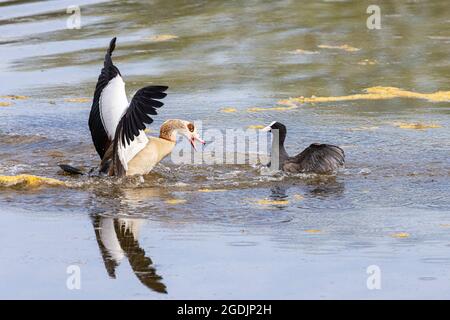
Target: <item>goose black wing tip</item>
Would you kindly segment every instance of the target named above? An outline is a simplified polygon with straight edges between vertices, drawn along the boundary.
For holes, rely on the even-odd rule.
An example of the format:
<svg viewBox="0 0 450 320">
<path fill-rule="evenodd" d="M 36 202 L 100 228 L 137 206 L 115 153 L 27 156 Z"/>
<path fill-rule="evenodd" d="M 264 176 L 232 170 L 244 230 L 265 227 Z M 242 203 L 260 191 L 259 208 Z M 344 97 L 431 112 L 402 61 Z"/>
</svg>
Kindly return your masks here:
<svg viewBox="0 0 450 320">
<path fill-rule="evenodd" d="M 116 37 L 114 37 L 110 42 L 109 47 L 106 54 L 105 55 L 104 62 L 104 66 L 105 68 L 114 67 L 112 60 L 112 54 L 115 49 L 116 45 Z"/>
<path fill-rule="evenodd" d="M 163 85 L 151 85 L 144 87 L 137 91 L 143 90 L 145 91 L 156 92 L 160 92 L 162 93 L 168 90 L 169 86 Z"/>
<path fill-rule="evenodd" d="M 115 50 L 117 37 L 113 37 L 115 38 L 112 38 L 109 45 L 108 53 L 110 56 L 113 52 Z"/>
</svg>

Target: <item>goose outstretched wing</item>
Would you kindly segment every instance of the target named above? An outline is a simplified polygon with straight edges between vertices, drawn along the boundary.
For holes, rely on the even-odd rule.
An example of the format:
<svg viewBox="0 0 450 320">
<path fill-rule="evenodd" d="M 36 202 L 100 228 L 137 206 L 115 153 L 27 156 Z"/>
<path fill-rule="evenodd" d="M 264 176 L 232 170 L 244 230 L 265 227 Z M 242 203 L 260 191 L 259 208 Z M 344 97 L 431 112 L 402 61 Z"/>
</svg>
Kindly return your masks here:
<svg viewBox="0 0 450 320">
<path fill-rule="evenodd" d="M 119 176 L 125 175 L 128 168 L 127 164 L 134 156 L 146 146 L 148 139 L 144 131 L 146 124 L 151 124 L 154 120 L 148 115 L 157 115 L 157 108 L 163 107 L 163 103 L 156 99 L 163 99 L 166 95 L 167 86 L 147 86 L 137 91 L 125 112 L 118 123 L 115 133 L 113 149 L 113 165 L 114 175 Z"/>
<path fill-rule="evenodd" d="M 111 144 L 115 135 L 115 131 L 121 117 L 127 108 L 128 102 L 125 90 L 125 84 L 122 78 L 119 69 L 112 63 L 112 54 L 115 48 L 116 38 L 112 38 L 104 60 L 104 65 L 99 76 L 95 89 L 93 101 L 89 118 L 89 126 L 93 142 L 97 152 L 102 160 L 105 153 Z"/>
</svg>

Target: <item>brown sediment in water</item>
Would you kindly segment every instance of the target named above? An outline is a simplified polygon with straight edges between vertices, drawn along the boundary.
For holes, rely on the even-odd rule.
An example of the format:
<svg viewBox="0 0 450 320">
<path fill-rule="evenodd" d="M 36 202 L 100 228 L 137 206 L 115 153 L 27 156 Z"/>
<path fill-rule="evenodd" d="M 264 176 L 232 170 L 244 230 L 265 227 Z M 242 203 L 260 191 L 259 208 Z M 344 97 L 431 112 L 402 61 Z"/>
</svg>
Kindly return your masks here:
<svg viewBox="0 0 450 320">
<path fill-rule="evenodd" d="M 323 45 L 318 45 L 318 48 L 327 49 L 336 49 L 343 50 L 349 52 L 355 52 L 360 50 L 360 49 L 346 44 L 342 45 L 331 45 L 321 44 Z"/>
<path fill-rule="evenodd" d="M 13 145 L 22 144 L 28 144 L 46 140 L 47 138 L 42 136 L 36 135 L 26 135 L 6 134 L 0 134 L 0 143 L 5 144 L 15 144 Z"/>
<path fill-rule="evenodd" d="M 51 150 L 46 153 L 49 157 L 55 158 L 59 158 L 64 157 L 64 153 L 60 151 L 55 150 Z"/>
<path fill-rule="evenodd" d="M 296 49 L 296 50 L 290 52 L 290 53 L 300 55 L 310 55 L 319 54 L 319 52 L 317 51 L 313 51 L 300 49 Z"/>
<path fill-rule="evenodd" d="M 379 129 L 379 127 L 377 126 L 363 126 L 361 127 L 352 128 L 348 128 L 345 130 L 350 131 L 373 131 Z"/>
<path fill-rule="evenodd" d="M 438 226 L 440 226 L 445 228 L 449 228 L 450 227 L 450 223 L 443 223 Z"/>
<path fill-rule="evenodd" d="M 56 179 L 37 176 L 24 174 L 20 174 L 22 175 L 8 176 L 0 175 L 0 187 L 28 188 L 35 188 L 47 186 L 65 186 L 64 182 Z"/>
</svg>

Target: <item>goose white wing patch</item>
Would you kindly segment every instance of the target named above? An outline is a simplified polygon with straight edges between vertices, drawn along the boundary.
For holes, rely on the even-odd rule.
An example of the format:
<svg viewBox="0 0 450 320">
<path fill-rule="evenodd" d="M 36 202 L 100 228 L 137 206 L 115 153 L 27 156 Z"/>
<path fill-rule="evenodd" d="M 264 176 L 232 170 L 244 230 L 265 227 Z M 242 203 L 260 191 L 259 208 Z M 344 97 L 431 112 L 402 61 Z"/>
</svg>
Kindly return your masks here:
<svg viewBox="0 0 450 320">
<path fill-rule="evenodd" d="M 113 140 L 116 127 L 121 117 L 128 105 L 125 93 L 125 86 L 121 77 L 119 69 L 113 64 L 112 58 L 112 54 L 115 48 L 116 38 L 113 38 L 105 55 L 104 61 L 104 65 L 99 76 L 95 89 L 93 101 L 89 118 L 89 127 L 94 145 L 99 156 L 103 159 Z"/>
<path fill-rule="evenodd" d="M 128 171 L 128 162 L 133 159 L 136 155 L 138 153 L 147 145 L 148 139 L 144 131 L 140 130 L 138 136 L 132 141 L 131 141 L 129 145 L 125 145 L 120 141 L 118 146 L 117 155 L 125 171 Z"/>
<path fill-rule="evenodd" d="M 103 126 L 109 138 L 113 140 L 115 135 L 115 131 L 120 120 L 122 116 L 125 112 L 128 107 L 128 102 L 125 90 L 125 84 L 120 75 L 118 75 L 111 80 L 103 90 L 100 96 L 100 113 Z"/>
</svg>

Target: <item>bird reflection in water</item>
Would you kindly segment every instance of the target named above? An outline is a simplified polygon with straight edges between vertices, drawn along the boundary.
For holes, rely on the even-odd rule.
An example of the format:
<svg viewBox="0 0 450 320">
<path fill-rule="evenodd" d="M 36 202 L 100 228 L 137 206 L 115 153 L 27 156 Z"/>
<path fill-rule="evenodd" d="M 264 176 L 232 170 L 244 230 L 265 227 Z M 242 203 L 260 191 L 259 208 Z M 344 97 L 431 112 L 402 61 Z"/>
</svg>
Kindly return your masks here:
<svg viewBox="0 0 450 320">
<path fill-rule="evenodd" d="M 138 240 L 139 234 L 143 219 L 112 218 L 95 215 L 92 219 L 96 237 L 108 275 L 112 278 L 116 279 L 116 269 L 124 258 L 127 258 L 134 273 L 141 283 L 151 290 L 160 293 L 167 293 L 167 289 L 162 281 L 162 277 L 158 275 L 152 261 L 141 247 Z"/>
<path fill-rule="evenodd" d="M 312 197 L 317 198 L 337 197 L 338 198 L 342 196 L 345 190 L 345 186 L 343 182 L 337 181 L 335 176 L 318 176 L 314 179 L 304 181 L 300 184 L 296 183 L 279 183 L 275 185 L 270 188 L 270 196 L 272 199 L 279 200 L 287 199 L 289 197 L 288 192 L 289 189 L 294 189 L 298 190 L 300 188 L 303 193 L 310 194 Z"/>
</svg>

